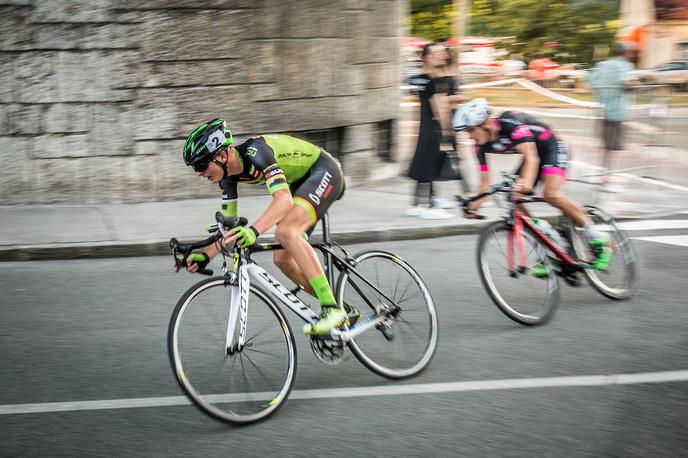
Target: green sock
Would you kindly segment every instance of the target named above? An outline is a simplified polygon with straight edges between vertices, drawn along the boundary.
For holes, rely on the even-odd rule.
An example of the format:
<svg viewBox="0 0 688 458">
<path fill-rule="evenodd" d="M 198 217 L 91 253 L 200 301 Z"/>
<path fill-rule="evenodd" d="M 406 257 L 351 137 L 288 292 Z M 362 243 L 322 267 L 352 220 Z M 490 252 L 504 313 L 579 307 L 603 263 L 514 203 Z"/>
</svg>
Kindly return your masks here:
<svg viewBox="0 0 688 458">
<path fill-rule="evenodd" d="M 331 290 L 330 286 L 324 274 L 324 273 L 314 278 L 309 280 L 309 282 L 313 288 L 321 305 L 336 305 L 336 302 Z"/>
</svg>

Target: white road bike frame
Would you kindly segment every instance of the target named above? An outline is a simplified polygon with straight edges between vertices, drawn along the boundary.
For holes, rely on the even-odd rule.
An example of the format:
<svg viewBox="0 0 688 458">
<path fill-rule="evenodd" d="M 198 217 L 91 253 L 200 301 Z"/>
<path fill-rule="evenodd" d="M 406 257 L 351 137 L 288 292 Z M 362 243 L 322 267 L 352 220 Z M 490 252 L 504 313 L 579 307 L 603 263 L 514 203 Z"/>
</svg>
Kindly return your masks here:
<svg viewBox="0 0 688 458">
<path fill-rule="evenodd" d="M 236 284 L 231 286 L 231 295 L 228 325 L 226 337 L 225 349 L 236 350 L 242 350 L 245 344 L 246 330 L 248 321 L 249 293 L 251 281 L 255 281 L 274 296 L 277 300 L 297 314 L 306 322 L 311 323 L 319 319 L 319 315 L 315 312 L 279 282 L 264 269 L 256 264 L 242 259 L 236 271 Z M 357 336 L 388 319 L 386 315 L 378 315 L 372 314 L 357 322 L 352 329 L 342 330 L 336 329 L 331 332 L 332 337 L 345 342 Z M 239 332 L 236 347 L 233 347 L 237 320 L 239 325 Z"/>
</svg>

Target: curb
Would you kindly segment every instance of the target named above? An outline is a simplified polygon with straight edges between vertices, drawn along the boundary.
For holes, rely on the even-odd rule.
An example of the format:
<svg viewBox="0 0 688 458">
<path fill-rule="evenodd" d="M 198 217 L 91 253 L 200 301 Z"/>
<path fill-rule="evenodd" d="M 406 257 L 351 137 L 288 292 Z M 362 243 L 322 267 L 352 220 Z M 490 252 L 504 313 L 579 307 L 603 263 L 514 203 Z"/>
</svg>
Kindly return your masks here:
<svg viewBox="0 0 688 458">
<path fill-rule="evenodd" d="M 10 246 L 0 248 L 0 262 L 34 261 L 43 260 L 68 260 L 122 257 L 157 256 L 170 254 L 169 240 L 152 240 L 148 241 L 116 242 L 93 242 L 20 246 Z M 332 240 L 342 245 L 432 238 L 459 235 L 475 234 L 495 219 L 486 219 L 476 223 L 456 225 L 449 225 L 426 228 L 401 228 L 376 230 L 363 233 L 357 232 L 333 232 L 331 236 Z M 318 234 L 313 236 L 313 241 L 318 241 L 322 238 Z M 259 243 L 273 240 L 260 238 Z"/>
<path fill-rule="evenodd" d="M 80 242 L 62 244 L 22 245 L 0 247 L 0 262 L 13 262 L 51 260 L 67 260 L 170 255 L 169 240 L 124 241 Z M 331 240 L 344 246 L 354 244 L 414 240 L 462 235 L 478 234 L 485 226 L 499 219 L 493 217 L 469 223 L 435 226 L 437 227 L 383 229 L 364 232 L 331 232 Z M 671 211 L 622 216 L 615 218 L 618 222 L 663 217 L 676 213 Z M 540 216 L 554 224 L 559 221 L 559 215 Z M 322 241 L 320 234 L 314 234 L 312 241 Z M 271 238 L 259 238 L 259 242 L 273 242 Z"/>
</svg>

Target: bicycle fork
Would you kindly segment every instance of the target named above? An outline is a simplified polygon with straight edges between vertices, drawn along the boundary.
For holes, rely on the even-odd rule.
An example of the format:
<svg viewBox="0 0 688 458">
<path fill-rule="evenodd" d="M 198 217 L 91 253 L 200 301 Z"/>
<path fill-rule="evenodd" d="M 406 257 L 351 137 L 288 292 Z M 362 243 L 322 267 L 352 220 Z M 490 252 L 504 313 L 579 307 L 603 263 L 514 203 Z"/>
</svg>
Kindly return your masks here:
<svg viewBox="0 0 688 458">
<path fill-rule="evenodd" d="M 230 300 L 229 315 L 225 346 L 225 350 L 228 355 L 243 350 L 245 342 L 247 319 L 249 287 L 250 283 L 247 270 L 239 265 L 236 270 L 236 280 L 230 288 Z M 237 318 L 239 325 L 239 333 L 236 345 L 234 343 L 234 335 L 237 322 Z"/>
<path fill-rule="evenodd" d="M 520 218 L 515 218 L 512 228 L 508 231 L 507 238 L 507 259 L 509 274 L 512 278 L 516 278 L 519 274 L 523 274 L 526 269 L 526 262 L 523 244 L 523 224 Z M 515 265 L 514 252 L 514 243 L 517 247 L 520 262 L 517 268 Z"/>
</svg>

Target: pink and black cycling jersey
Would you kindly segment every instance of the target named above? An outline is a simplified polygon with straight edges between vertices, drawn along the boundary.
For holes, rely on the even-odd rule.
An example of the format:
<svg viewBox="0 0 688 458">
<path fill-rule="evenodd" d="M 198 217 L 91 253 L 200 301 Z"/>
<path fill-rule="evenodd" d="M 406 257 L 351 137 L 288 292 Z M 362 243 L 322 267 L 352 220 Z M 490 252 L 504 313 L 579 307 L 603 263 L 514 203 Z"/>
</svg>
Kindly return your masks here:
<svg viewBox="0 0 688 458">
<path fill-rule="evenodd" d="M 559 139 L 547 125 L 524 113 L 515 111 L 506 111 L 494 120 L 498 124 L 499 132 L 498 139 L 493 142 L 489 142 L 482 145 L 476 145 L 475 149 L 479 164 L 480 171 L 488 171 L 489 169 L 486 158 L 486 153 L 505 154 L 517 153 L 515 148 L 519 143 L 534 142 L 540 160 L 539 165 L 540 172 L 537 176 L 547 174 L 558 174 L 563 176 L 567 165 L 568 157 L 568 148 L 566 142 Z"/>
</svg>

